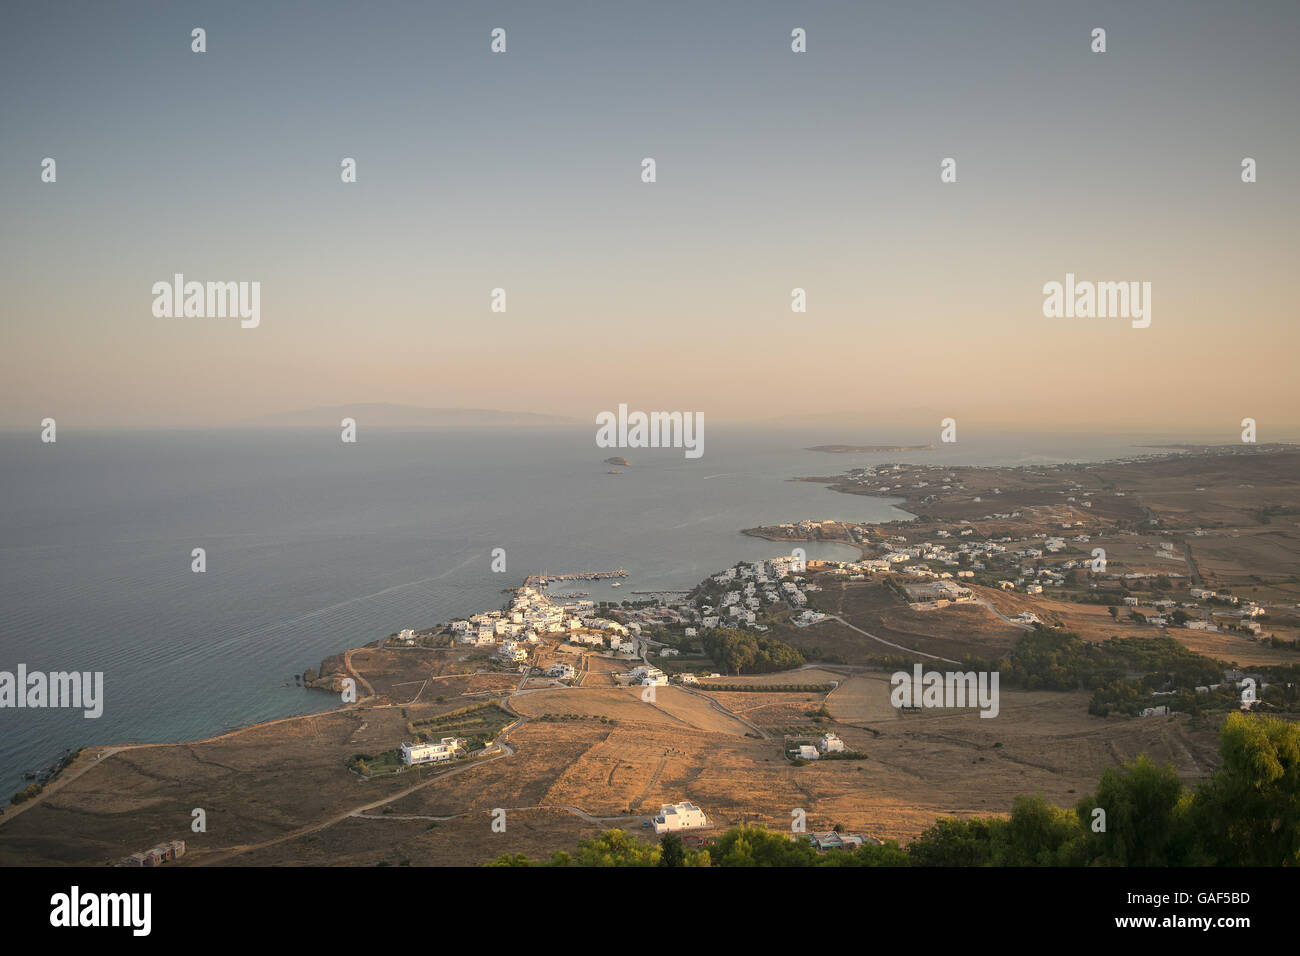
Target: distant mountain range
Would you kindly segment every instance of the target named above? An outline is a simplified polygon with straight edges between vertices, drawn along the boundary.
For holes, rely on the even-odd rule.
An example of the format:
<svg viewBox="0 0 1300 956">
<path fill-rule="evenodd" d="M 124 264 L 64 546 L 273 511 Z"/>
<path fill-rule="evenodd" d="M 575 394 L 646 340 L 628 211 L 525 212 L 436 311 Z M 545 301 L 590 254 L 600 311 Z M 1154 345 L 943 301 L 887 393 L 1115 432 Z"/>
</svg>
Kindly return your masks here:
<svg viewBox="0 0 1300 956">
<path fill-rule="evenodd" d="M 250 427 L 338 427 L 343 418 L 355 419 L 359 427 L 402 428 L 510 426 L 535 426 L 577 424 L 577 419 L 551 415 L 473 408 L 434 408 L 387 403 L 357 403 L 270 414 L 239 421 L 236 425 Z"/>
<path fill-rule="evenodd" d="M 932 444 L 922 445 L 865 445 L 832 444 L 808 447 L 804 450 L 833 453 L 866 453 L 889 452 L 906 452 L 924 450 L 935 450 L 936 446 Z"/>
</svg>

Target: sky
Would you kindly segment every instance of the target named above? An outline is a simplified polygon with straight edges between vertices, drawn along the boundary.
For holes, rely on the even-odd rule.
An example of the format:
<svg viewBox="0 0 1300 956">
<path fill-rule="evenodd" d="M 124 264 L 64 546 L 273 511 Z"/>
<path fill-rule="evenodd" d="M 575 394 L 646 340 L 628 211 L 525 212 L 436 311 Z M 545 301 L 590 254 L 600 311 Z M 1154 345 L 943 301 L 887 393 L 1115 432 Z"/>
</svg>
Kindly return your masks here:
<svg viewBox="0 0 1300 956">
<path fill-rule="evenodd" d="M 1295 269 L 1300 203 L 1300 4 L 1288 3 L 850 3 L 656 3 L 6 3 L 0 19 L 0 426 L 36 430 L 47 415 L 63 428 L 210 427 L 284 411 L 365 401 L 542 412 L 585 420 L 617 408 L 699 411 L 714 422 L 828 414 L 935 428 L 940 417 L 1028 428 L 1159 429 L 1237 438 L 1243 416 L 1257 419 L 1261 440 L 1299 433 Z M 154 316 L 152 286 L 179 273 L 188 280 L 260 282 L 260 325 L 242 329 L 238 319 Z M 1151 326 L 1137 329 L 1125 318 L 1046 318 L 1043 285 L 1078 280 L 1151 282 Z M 357 160 L 357 182 L 341 182 L 342 158 Z M 1241 182 L 1242 158 L 1256 159 L 1258 181 Z M 793 28 L 807 30 L 807 53 L 791 52 Z M 940 182 L 940 162 L 955 158 L 957 182 Z M 206 29 L 207 52 L 191 52 L 192 28 Z M 807 313 L 791 312 L 793 288 L 806 289 Z M 41 182 L 43 158 L 56 159 L 57 182 Z M 507 311 L 490 311 L 492 289 L 506 289 Z M 1093 28 L 1106 29 L 1106 53 L 1091 52 Z M 506 30 L 506 53 L 490 52 L 495 27 Z M 643 158 L 655 158 L 657 181 L 642 182 Z"/>
</svg>

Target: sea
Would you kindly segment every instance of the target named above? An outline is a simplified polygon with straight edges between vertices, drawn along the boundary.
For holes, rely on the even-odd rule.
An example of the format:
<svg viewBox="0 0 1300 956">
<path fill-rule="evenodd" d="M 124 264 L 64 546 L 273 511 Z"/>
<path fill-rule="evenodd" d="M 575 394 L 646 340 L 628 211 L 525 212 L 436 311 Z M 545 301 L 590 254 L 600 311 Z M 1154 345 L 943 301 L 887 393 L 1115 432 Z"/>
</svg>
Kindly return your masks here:
<svg viewBox="0 0 1300 956">
<path fill-rule="evenodd" d="M 843 429 L 709 427 L 702 457 L 689 460 L 680 449 L 600 449 L 591 426 L 523 429 L 361 430 L 355 443 L 343 443 L 338 430 L 59 431 L 57 443 L 41 443 L 38 430 L 0 435 L 0 670 L 103 672 L 103 714 L 92 720 L 79 710 L 0 708 L 0 797 L 23 786 L 23 773 L 52 765 L 67 749 L 85 745 L 195 740 L 251 723 L 334 708 L 336 696 L 295 686 L 294 677 L 329 655 L 396 632 L 500 607 L 527 574 L 623 568 L 630 573 L 618 590 L 604 580 L 558 583 L 552 591 L 587 591 L 593 600 L 634 600 L 634 591 L 684 589 L 737 562 L 788 553 L 785 546 L 740 534 L 742 528 L 810 518 L 878 522 L 910 518 L 893 500 L 834 493 L 821 484 L 789 480 L 888 462 L 1025 465 L 1106 459 L 1153 452 L 1142 444 L 1176 441 L 1168 436 L 986 434 L 927 451 L 839 455 L 806 450 L 810 445 L 841 442 L 919 444 L 915 435 L 847 435 Z M 852 558 L 857 552 L 844 545 L 806 545 L 809 558 Z M 195 547 L 206 551 L 206 571 L 191 571 Z M 505 550 L 505 573 L 491 570 L 497 547 Z M 605 464 L 610 455 L 627 456 L 630 467 Z"/>
</svg>

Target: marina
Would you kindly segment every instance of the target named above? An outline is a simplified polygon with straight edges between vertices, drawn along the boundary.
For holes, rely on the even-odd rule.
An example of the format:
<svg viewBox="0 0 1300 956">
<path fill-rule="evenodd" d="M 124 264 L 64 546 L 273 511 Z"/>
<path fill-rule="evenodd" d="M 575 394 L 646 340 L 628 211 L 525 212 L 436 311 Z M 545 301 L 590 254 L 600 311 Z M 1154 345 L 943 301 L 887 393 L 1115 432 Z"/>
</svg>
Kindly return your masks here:
<svg viewBox="0 0 1300 956">
<path fill-rule="evenodd" d="M 617 569 L 615 570 L 601 570 L 570 572 L 551 574 L 530 575 L 526 580 L 526 586 L 533 587 L 547 587 L 550 582 L 586 580 L 601 580 L 627 577 L 629 573 L 626 569 Z"/>
</svg>

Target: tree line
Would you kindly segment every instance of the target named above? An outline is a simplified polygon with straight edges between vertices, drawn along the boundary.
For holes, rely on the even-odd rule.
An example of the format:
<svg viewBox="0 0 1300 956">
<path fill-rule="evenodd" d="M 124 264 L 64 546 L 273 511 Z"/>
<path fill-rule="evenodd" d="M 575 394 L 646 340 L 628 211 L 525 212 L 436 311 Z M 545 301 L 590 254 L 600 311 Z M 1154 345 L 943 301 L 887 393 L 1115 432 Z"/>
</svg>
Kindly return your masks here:
<svg viewBox="0 0 1300 956">
<path fill-rule="evenodd" d="M 804 657 L 791 646 L 780 641 L 751 633 L 730 628 L 715 628 L 704 633 L 702 640 L 704 650 L 719 668 L 728 674 L 763 673 L 795 668 L 805 663 Z"/>
</svg>

